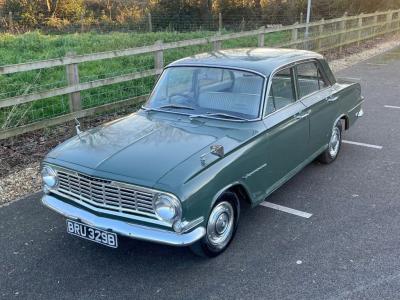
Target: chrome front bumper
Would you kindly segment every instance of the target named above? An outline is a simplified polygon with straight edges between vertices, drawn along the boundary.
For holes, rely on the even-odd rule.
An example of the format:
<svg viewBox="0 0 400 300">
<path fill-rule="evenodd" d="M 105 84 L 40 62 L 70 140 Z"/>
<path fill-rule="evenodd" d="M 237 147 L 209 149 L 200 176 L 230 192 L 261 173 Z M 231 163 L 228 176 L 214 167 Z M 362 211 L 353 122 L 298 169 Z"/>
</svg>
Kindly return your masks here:
<svg viewBox="0 0 400 300">
<path fill-rule="evenodd" d="M 58 199 L 50 195 L 44 195 L 41 202 L 47 207 L 68 218 L 74 220 L 105 230 L 110 230 L 115 233 L 128 237 L 148 241 L 174 246 L 186 246 L 194 243 L 200 239 L 205 235 L 205 228 L 200 226 L 189 232 L 180 234 L 170 231 L 143 226 L 126 222 L 98 216 L 86 210 L 74 206 Z"/>
</svg>

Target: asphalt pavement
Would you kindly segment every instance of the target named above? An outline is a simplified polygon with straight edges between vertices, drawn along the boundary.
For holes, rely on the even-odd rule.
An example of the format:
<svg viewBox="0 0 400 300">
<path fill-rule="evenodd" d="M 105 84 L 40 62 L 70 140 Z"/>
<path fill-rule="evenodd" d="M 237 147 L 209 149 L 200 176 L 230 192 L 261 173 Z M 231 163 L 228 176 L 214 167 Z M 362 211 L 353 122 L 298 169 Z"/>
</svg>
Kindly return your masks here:
<svg viewBox="0 0 400 300">
<path fill-rule="evenodd" d="M 170 247 L 122 238 L 118 249 L 112 249 L 67 235 L 64 218 L 40 205 L 39 193 L 0 208 L 0 299 L 7 299 L 264 299 L 398 299 L 400 294 L 400 96 L 400 48 L 390 52 L 360 63 L 339 73 L 339 77 L 350 77 L 360 81 L 365 98 L 364 117 L 345 134 L 344 140 L 368 145 L 343 144 L 340 155 L 334 163 L 328 166 L 312 163 L 267 199 L 268 202 L 298 210 L 313 215 L 308 218 L 263 206 L 248 211 L 243 216 L 235 239 L 227 251 L 216 259 L 205 259 L 194 256 L 188 249 Z"/>
</svg>

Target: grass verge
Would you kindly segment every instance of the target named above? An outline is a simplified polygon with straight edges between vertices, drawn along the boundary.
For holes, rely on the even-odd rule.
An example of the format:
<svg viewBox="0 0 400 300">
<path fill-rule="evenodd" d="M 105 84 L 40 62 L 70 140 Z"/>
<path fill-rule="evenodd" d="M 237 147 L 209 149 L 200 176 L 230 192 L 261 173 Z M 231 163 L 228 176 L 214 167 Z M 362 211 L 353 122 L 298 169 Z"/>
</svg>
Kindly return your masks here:
<svg viewBox="0 0 400 300">
<path fill-rule="evenodd" d="M 110 33 L 106 34 L 90 33 L 59 35 L 46 35 L 39 32 L 34 32 L 18 35 L 4 34 L 0 35 L 0 65 L 13 64 L 65 56 L 69 52 L 83 54 L 151 45 L 160 40 L 166 43 L 176 41 L 200 38 L 212 36 L 215 32 L 208 31 L 178 32 L 138 33 Z M 0 76 L 0 100 L 6 98 L 67 86 L 65 67 L 61 67 L 39 70 Z M 0 130 L 30 123 L 48 118 L 59 116 L 69 112 L 68 96 L 60 96 L 41 100 L 0 110 Z M 154 55 L 138 55 L 79 64 L 80 81 L 85 82 L 154 68 Z M 149 93 L 153 87 L 155 80 L 154 76 L 123 83 L 92 89 L 81 93 L 83 108 L 88 108 L 129 98 Z M 186 56 L 211 50 L 211 45 L 201 45 L 168 50 L 164 52 L 165 64 Z M 222 47 L 226 49 L 231 48 L 257 46 L 257 37 L 246 37 L 222 42 Z M 272 33 L 266 35 L 266 44 L 271 45 L 279 43 L 288 38 L 285 33 Z"/>
</svg>

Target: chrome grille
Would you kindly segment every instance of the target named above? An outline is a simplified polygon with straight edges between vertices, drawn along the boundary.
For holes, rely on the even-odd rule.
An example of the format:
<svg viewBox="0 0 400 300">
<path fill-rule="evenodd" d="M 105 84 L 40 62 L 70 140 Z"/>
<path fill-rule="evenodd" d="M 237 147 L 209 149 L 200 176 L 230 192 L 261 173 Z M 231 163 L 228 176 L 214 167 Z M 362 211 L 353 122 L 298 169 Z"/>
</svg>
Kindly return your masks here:
<svg viewBox="0 0 400 300">
<path fill-rule="evenodd" d="M 128 214 L 143 214 L 156 218 L 155 213 L 152 206 L 152 202 L 154 195 L 152 191 L 144 189 L 126 187 L 122 184 L 115 184 L 111 181 L 90 176 L 79 173 L 58 170 L 59 185 L 57 191 L 60 194 L 72 199 L 77 202 L 83 202 L 92 206 L 105 209 Z"/>
</svg>

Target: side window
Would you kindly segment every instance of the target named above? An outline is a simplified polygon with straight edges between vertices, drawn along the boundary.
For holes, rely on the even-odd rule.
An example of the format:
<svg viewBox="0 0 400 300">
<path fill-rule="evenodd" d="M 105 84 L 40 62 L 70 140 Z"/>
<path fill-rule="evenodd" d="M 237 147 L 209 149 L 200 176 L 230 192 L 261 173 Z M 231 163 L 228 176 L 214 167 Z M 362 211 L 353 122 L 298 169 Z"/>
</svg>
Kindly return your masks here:
<svg viewBox="0 0 400 300">
<path fill-rule="evenodd" d="M 312 62 L 308 62 L 300 64 L 296 67 L 297 69 L 297 73 L 299 92 L 299 98 L 302 98 L 314 92 L 327 87 L 328 85 L 321 73 L 320 69 L 317 67 L 316 63 Z"/>
<path fill-rule="evenodd" d="M 292 68 L 288 68 L 280 71 L 273 76 L 272 78 L 267 104 L 267 115 L 286 106 L 296 101 L 294 90 L 294 85 L 293 78 L 292 74 L 293 70 Z"/>
</svg>

